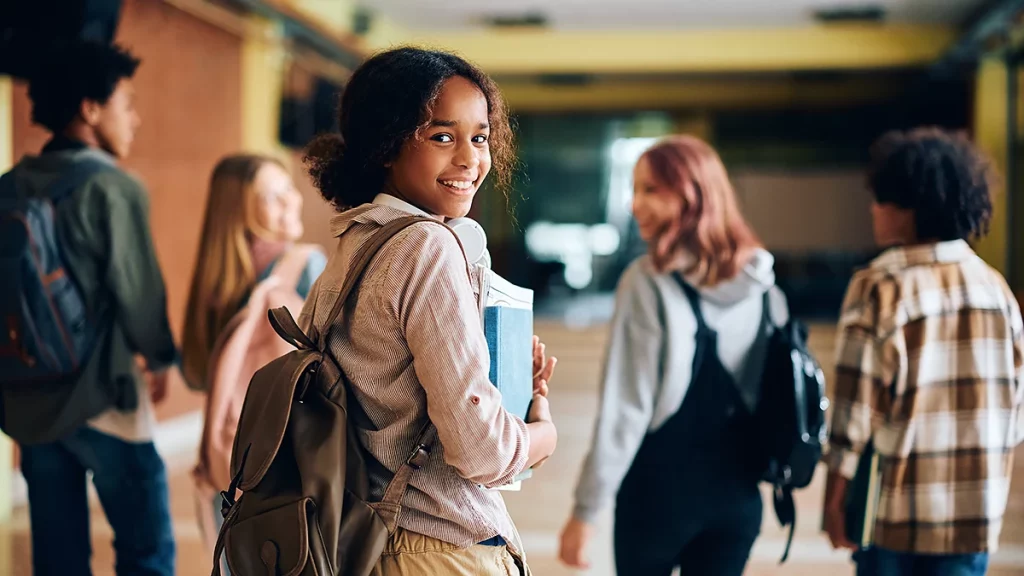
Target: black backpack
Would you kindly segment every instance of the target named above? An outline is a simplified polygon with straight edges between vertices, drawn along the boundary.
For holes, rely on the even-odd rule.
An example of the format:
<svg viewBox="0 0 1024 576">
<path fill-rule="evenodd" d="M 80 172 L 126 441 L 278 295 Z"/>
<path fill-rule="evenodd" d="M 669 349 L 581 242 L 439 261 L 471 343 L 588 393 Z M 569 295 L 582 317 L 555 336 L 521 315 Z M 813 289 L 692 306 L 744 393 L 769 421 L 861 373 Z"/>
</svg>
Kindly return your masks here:
<svg viewBox="0 0 1024 576">
<path fill-rule="evenodd" d="M 824 375 L 818 363 L 807 347 L 807 328 L 799 321 L 791 317 L 785 325 L 777 326 L 771 321 L 768 292 L 764 293 L 763 301 L 765 318 L 772 329 L 767 346 L 761 382 L 760 399 L 754 413 L 755 435 L 753 445 L 758 468 L 762 470 L 761 480 L 772 485 L 775 514 L 782 526 L 790 526 L 787 542 L 780 564 L 787 560 L 794 534 L 796 514 L 792 491 L 809 486 L 827 440 L 826 415 L 829 402 L 826 396 Z"/>
</svg>

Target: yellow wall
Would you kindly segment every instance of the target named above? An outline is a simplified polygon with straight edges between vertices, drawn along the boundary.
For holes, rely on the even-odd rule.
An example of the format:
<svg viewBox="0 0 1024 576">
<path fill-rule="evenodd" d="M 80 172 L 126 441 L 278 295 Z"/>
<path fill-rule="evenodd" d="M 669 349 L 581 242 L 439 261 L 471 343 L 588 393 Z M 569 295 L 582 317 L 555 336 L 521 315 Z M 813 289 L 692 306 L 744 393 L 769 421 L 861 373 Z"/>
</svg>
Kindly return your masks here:
<svg viewBox="0 0 1024 576">
<path fill-rule="evenodd" d="M 405 29 L 390 19 L 379 14 L 375 14 L 368 32 L 363 38 L 363 44 L 372 51 L 377 51 L 393 47 L 408 42 L 411 34 Z"/>
<path fill-rule="evenodd" d="M 956 30 L 950 27 L 911 25 L 822 25 L 796 28 L 622 32 L 608 31 L 555 31 L 540 29 L 431 33 L 409 32 L 403 37 L 395 30 L 368 38 L 372 48 L 384 48 L 399 41 L 454 51 L 472 60 L 492 74 L 586 73 L 648 73 L 739 72 L 795 70 L 841 70 L 906 67 L 927 64 L 938 58 L 956 40 Z"/>
<path fill-rule="evenodd" d="M 278 137 L 281 95 L 286 52 L 283 42 L 280 24 L 261 17 L 249 16 L 246 23 L 246 31 L 242 52 L 242 94 L 241 98 L 242 130 L 242 145 L 244 150 L 256 153 L 279 154 L 281 150 Z"/>
<path fill-rule="evenodd" d="M 10 168 L 13 162 L 13 126 L 12 85 L 10 77 L 4 76 L 0 76 L 0 173 L 5 172 Z"/>
<path fill-rule="evenodd" d="M 1007 105 L 1006 98 L 1007 76 L 1006 67 L 1000 58 L 987 58 L 982 61 L 977 74 L 975 93 L 974 126 L 974 140 L 992 158 L 997 174 L 1004 176 L 1007 163 Z M 1008 268 L 1007 264 L 1008 230 L 1009 217 L 1004 190 L 1000 181 L 993 197 L 993 206 L 994 212 L 989 235 L 978 243 L 976 248 L 980 256 L 991 265 L 1005 275 Z"/>
<path fill-rule="evenodd" d="M 1017 96 L 1017 109 L 1016 144 L 1017 148 L 1015 181 L 1015 189 L 1009 193 L 1013 195 L 1011 220 L 1012 224 L 1011 228 L 1017 230 L 1013 240 L 1014 244 L 1011 285 L 1016 294 L 1024 295 L 1024 231 L 1019 230 L 1024 221 L 1024 160 L 1024 106 L 1024 67 L 1018 67 L 1017 80 L 1018 89 Z"/>
<path fill-rule="evenodd" d="M 354 4 L 353 0 L 289 0 L 290 4 L 298 10 L 308 15 L 338 34 L 346 34 L 351 33 L 353 20 Z"/>
</svg>

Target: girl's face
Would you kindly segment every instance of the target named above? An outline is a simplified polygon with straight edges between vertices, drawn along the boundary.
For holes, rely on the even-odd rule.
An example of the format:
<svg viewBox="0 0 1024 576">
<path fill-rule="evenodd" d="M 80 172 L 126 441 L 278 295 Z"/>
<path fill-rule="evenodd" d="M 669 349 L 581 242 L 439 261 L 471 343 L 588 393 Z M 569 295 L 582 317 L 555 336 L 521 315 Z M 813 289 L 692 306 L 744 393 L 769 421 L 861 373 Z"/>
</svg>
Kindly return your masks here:
<svg viewBox="0 0 1024 576">
<path fill-rule="evenodd" d="M 301 195 L 295 187 L 291 177 L 284 169 L 272 162 L 266 162 L 259 169 L 253 182 L 253 191 L 255 195 L 256 221 L 264 233 L 268 233 L 273 240 L 295 241 L 301 237 L 304 230 L 301 218 L 303 200 Z"/>
<path fill-rule="evenodd" d="M 488 142 L 489 132 L 488 103 L 482 91 L 472 82 L 456 75 L 445 82 L 432 109 L 429 122 L 417 137 L 411 138 L 404 143 L 396 159 L 387 166 L 390 170 L 384 190 L 432 214 L 449 218 L 463 217 L 469 212 L 474 196 L 490 170 L 491 160 Z"/>
<path fill-rule="evenodd" d="M 644 241 L 649 242 L 656 238 L 661 232 L 669 227 L 682 213 L 684 200 L 678 193 L 659 182 L 655 177 L 646 158 L 641 157 L 634 169 L 634 193 L 632 205 L 632 211 L 637 222 L 640 234 Z"/>
</svg>

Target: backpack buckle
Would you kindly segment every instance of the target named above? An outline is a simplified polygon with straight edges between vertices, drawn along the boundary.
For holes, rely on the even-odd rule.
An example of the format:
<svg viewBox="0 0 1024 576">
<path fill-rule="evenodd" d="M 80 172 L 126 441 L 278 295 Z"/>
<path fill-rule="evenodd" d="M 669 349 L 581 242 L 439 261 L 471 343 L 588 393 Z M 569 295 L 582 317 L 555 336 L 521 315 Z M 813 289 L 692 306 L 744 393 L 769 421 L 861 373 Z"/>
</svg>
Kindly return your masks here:
<svg viewBox="0 0 1024 576">
<path fill-rule="evenodd" d="M 296 390 L 295 398 L 298 403 L 303 404 L 306 395 L 310 386 L 310 382 L 316 375 L 319 365 L 317 364 L 312 364 L 303 373 L 299 385 Z"/>
<path fill-rule="evenodd" d="M 227 492 L 229 491 L 221 491 L 220 494 L 222 501 L 221 511 L 222 517 L 226 519 L 231 509 L 235 503 L 234 497 Z"/>
<path fill-rule="evenodd" d="M 425 465 L 429 457 L 430 450 L 428 446 L 423 444 L 418 444 L 406 460 L 406 464 L 414 470 L 419 470 Z"/>
<path fill-rule="evenodd" d="M 238 467 L 238 471 L 232 479 L 227 490 L 221 491 L 220 495 L 222 499 L 222 506 L 221 510 L 222 516 L 226 519 L 230 509 L 234 506 L 237 501 L 235 497 L 243 474 L 247 458 L 252 445 L 249 443 L 244 451 Z"/>
</svg>

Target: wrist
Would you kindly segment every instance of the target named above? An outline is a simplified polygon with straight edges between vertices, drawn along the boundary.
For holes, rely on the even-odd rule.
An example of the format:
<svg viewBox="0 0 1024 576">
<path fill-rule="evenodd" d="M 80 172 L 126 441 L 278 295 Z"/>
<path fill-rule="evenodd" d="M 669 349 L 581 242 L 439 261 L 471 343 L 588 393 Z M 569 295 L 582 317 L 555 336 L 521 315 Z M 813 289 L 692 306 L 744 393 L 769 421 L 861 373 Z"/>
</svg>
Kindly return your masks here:
<svg viewBox="0 0 1024 576">
<path fill-rule="evenodd" d="M 569 523 L 576 526 L 581 526 L 590 527 L 595 525 L 598 516 L 601 510 L 585 503 L 577 503 L 574 507 L 570 516 Z"/>
<path fill-rule="evenodd" d="M 526 425 L 530 428 L 531 445 L 535 446 L 539 456 L 546 459 L 552 455 L 555 449 L 557 442 L 557 429 L 552 421 L 540 419 Z"/>
</svg>

